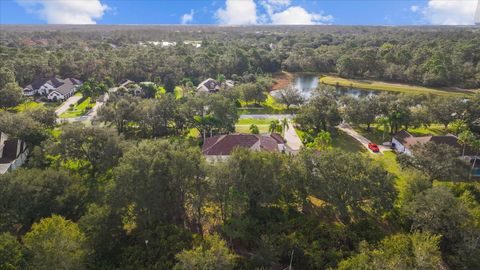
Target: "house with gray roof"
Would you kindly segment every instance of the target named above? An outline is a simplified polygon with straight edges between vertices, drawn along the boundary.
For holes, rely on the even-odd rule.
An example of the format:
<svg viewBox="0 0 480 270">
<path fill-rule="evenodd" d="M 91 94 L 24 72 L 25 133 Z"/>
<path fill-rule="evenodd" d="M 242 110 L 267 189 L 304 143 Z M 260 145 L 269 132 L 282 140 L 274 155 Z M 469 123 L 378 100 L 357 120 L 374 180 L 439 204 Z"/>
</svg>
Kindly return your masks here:
<svg viewBox="0 0 480 270">
<path fill-rule="evenodd" d="M 197 87 L 197 92 L 204 92 L 208 93 L 217 92 L 222 88 L 230 88 L 234 86 L 234 82 L 231 80 L 226 80 L 223 82 L 219 82 L 211 78 L 209 78 L 201 82 Z"/>
<path fill-rule="evenodd" d="M 83 83 L 79 80 L 74 78 L 60 79 L 62 78 L 52 77 L 54 78 L 39 79 L 26 86 L 23 90 L 24 95 L 28 96 L 39 95 L 46 96 L 50 100 L 64 100 L 68 98 L 73 95 L 76 91 Z"/>
</svg>

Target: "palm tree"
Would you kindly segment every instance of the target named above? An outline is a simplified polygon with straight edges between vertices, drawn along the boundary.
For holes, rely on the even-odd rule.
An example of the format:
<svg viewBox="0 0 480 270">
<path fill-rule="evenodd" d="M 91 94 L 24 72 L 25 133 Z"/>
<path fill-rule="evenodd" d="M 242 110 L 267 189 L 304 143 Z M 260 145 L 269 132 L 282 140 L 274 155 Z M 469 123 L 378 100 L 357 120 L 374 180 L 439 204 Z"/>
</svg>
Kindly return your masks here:
<svg viewBox="0 0 480 270">
<path fill-rule="evenodd" d="M 380 117 L 376 119 L 376 122 L 381 125 L 383 125 L 383 129 L 382 140 L 385 140 L 385 136 L 388 131 L 389 127 L 390 121 L 388 117 Z"/>
<path fill-rule="evenodd" d="M 473 171 L 475 168 L 476 163 L 477 159 L 478 153 L 480 150 L 480 140 L 475 140 L 471 142 L 470 145 L 473 149 L 475 151 L 474 160 L 472 164 L 471 171 L 469 178 L 470 181 L 473 174 Z"/>
<path fill-rule="evenodd" d="M 284 136 L 285 131 L 289 129 L 289 125 L 288 120 L 287 118 L 283 118 L 285 119 L 281 120 L 282 132 L 282 136 Z"/>
<path fill-rule="evenodd" d="M 464 129 L 465 131 L 466 126 L 466 122 L 465 120 L 457 119 L 453 121 L 450 124 L 454 131 L 455 135 L 457 135 L 458 136 Z"/>
<path fill-rule="evenodd" d="M 279 121 L 277 120 L 273 120 L 270 122 L 269 131 L 270 132 L 272 133 L 277 131 L 279 126 Z"/>
<path fill-rule="evenodd" d="M 476 139 L 475 135 L 471 131 L 467 130 L 460 133 L 458 139 L 459 143 L 462 144 L 463 147 L 462 152 L 462 156 L 463 158 L 465 154 L 465 150 L 467 145 L 471 145 Z"/>
<path fill-rule="evenodd" d="M 253 134 L 259 134 L 259 129 L 257 125 L 253 124 L 252 124 L 249 129 L 252 135 Z"/>
</svg>

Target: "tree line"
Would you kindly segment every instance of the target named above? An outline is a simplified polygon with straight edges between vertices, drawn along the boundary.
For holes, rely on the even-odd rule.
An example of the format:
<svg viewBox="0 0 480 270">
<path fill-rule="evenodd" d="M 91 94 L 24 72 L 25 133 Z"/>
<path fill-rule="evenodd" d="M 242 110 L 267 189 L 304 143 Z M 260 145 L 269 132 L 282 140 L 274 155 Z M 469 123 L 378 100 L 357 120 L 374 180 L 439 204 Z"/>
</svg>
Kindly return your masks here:
<svg viewBox="0 0 480 270">
<path fill-rule="evenodd" d="M 109 76 L 116 82 L 126 79 L 137 81 L 173 82 L 177 84 L 185 78 L 190 78 L 195 85 L 203 79 L 221 74 L 233 78 L 247 74 L 271 74 L 282 70 L 298 72 L 335 73 L 345 77 L 366 78 L 431 86 L 453 86 L 465 88 L 478 88 L 480 84 L 480 40 L 474 28 L 450 29 L 402 28 L 398 29 L 378 28 L 340 28 L 336 30 L 325 28 L 288 28 L 288 33 L 280 34 L 273 29 L 230 31 L 214 28 L 197 33 L 191 31 L 165 32 L 152 30 L 97 32 L 86 28 L 84 32 L 50 31 L 25 32 L 5 31 L 2 36 L 0 50 L 3 57 L 0 77 L 13 75 L 20 86 L 24 86 L 39 78 L 54 76 L 73 77 L 85 80 L 92 78 L 99 80 Z M 176 46 L 164 48 L 145 43 L 154 37 L 178 42 Z M 182 43 L 192 39 L 202 42 L 202 46 L 198 48 Z M 30 41 L 43 41 L 32 45 Z"/>
</svg>

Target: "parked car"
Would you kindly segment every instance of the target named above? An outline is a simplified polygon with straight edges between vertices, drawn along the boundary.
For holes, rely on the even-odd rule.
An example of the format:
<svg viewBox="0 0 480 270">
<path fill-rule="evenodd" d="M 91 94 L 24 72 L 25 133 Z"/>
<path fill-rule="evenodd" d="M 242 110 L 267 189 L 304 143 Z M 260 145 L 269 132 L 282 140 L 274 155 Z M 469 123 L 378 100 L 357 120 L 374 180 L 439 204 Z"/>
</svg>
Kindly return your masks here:
<svg viewBox="0 0 480 270">
<path fill-rule="evenodd" d="M 369 143 L 368 146 L 369 149 L 375 153 L 379 152 L 379 148 L 376 144 L 372 143 Z"/>
</svg>

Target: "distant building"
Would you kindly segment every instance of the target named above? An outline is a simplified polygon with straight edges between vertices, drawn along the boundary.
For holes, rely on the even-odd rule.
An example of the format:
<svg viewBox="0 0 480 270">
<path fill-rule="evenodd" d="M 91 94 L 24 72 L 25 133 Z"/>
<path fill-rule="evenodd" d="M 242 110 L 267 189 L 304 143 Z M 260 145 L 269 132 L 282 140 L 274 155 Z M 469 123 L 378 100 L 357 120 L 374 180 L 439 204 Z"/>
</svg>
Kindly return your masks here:
<svg viewBox="0 0 480 270">
<path fill-rule="evenodd" d="M 14 139 L 9 138 L 4 132 L 0 132 L 0 174 L 3 174 L 11 170 L 13 170 L 21 166 L 25 161 L 27 157 L 28 151 L 26 143 L 22 140 Z"/>
<path fill-rule="evenodd" d="M 286 150 L 285 141 L 281 135 L 276 133 L 273 133 L 268 135 L 248 134 L 230 134 L 214 136 L 206 139 L 202 147 L 202 153 L 206 156 L 208 161 L 216 161 L 225 160 L 232 152 L 235 148 L 245 148 L 254 151 L 281 152 L 285 152 Z"/>
<path fill-rule="evenodd" d="M 224 82 L 220 83 L 210 77 L 202 82 L 197 86 L 197 92 L 218 92 L 222 87 L 229 88 L 233 87 L 235 83 L 231 80 L 227 80 Z"/>
<path fill-rule="evenodd" d="M 79 80 L 74 78 L 60 79 L 62 78 L 52 77 L 54 78 L 39 79 L 28 85 L 23 89 L 23 94 L 27 96 L 39 95 L 46 96 L 50 100 L 64 100 L 68 98 L 73 95 L 76 91 L 83 83 Z"/>
</svg>

